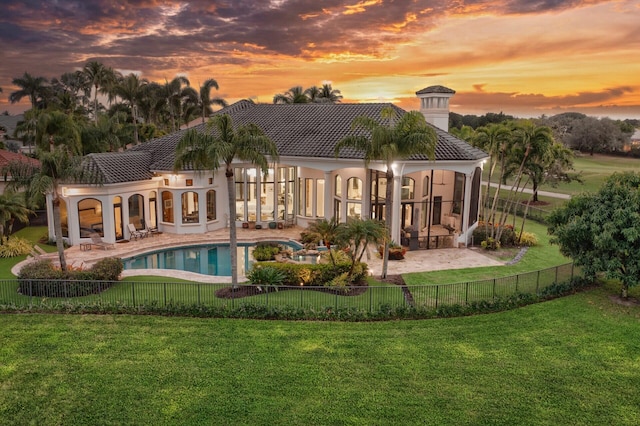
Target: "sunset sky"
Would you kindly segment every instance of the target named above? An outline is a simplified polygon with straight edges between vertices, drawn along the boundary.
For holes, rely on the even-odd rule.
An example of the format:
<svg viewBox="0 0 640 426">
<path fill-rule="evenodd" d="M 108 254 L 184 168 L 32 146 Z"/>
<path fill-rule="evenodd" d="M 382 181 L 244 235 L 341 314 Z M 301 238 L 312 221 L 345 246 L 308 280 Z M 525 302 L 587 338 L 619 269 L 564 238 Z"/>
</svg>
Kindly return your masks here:
<svg viewBox="0 0 640 426">
<path fill-rule="evenodd" d="M 245 98 L 271 103 L 274 95 L 297 85 L 307 87 L 329 82 L 345 96 L 343 102 L 393 102 L 408 110 L 419 108 L 414 92 L 430 85 L 443 85 L 458 91 L 452 100 L 452 110 L 461 114 L 501 112 L 527 118 L 569 111 L 616 118 L 640 118 L 640 0 L 613 1 L 603 0 L 276 0 L 198 0 L 186 2 L 154 0 L 0 0 L 0 111 L 20 112 L 28 107 L 26 98 L 21 104 L 9 105 L 7 97 L 15 89 L 10 81 L 26 72 L 49 79 L 80 68 L 89 60 L 97 60 L 124 73 L 135 72 L 150 80 L 163 81 L 182 73 L 196 86 L 209 78 L 215 78 L 221 87 L 217 94 L 230 102 Z"/>
</svg>

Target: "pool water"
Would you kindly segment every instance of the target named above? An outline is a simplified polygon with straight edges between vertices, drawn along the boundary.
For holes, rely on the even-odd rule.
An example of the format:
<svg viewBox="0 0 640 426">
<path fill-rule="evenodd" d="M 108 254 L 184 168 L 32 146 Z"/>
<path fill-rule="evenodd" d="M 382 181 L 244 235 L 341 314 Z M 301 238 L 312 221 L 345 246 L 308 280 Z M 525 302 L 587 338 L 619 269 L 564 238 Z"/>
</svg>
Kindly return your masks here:
<svg viewBox="0 0 640 426">
<path fill-rule="evenodd" d="M 129 258 L 123 260 L 125 270 L 144 269 L 172 269 L 214 276 L 231 276 L 230 244 L 210 244 L 208 245 L 186 246 L 156 251 Z M 249 244 L 239 243 L 237 248 L 238 270 L 239 275 L 246 275 L 255 261 L 251 256 L 256 244 Z M 292 242 L 277 242 L 282 245 L 293 250 L 299 250 L 301 246 Z"/>
</svg>

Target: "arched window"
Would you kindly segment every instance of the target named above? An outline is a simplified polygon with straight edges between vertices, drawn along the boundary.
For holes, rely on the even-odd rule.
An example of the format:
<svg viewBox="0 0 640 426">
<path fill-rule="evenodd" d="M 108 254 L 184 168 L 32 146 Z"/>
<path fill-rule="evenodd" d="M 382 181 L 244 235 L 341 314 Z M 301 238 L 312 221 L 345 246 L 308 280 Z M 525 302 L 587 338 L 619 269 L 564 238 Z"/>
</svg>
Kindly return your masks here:
<svg viewBox="0 0 640 426">
<path fill-rule="evenodd" d="M 91 233 L 97 233 L 104 238 L 102 203 L 98 200 L 93 198 L 86 198 L 78 202 L 78 217 L 79 221 L 80 237 L 89 238 Z"/>
<path fill-rule="evenodd" d="M 182 223 L 199 223 L 199 212 L 198 193 L 190 191 L 182 193 L 181 198 Z"/>
<path fill-rule="evenodd" d="M 129 223 L 133 223 L 136 229 L 145 229 L 144 218 L 144 197 L 139 194 L 135 194 L 130 196 L 128 200 L 129 214 Z"/>
<path fill-rule="evenodd" d="M 162 218 L 163 222 L 174 223 L 173 193 L 167 191 L 163 191 L 161 195 L 162 195 Z"/>
<path fill-rule="evenodd" d="M 216 191 L 214 190 L 208 190 L 206 194 L 207 219 L 208 221 L 212 221 L 216 220 Z"/>
<path fill-rule="evenodd" d="M 362 200 L 362 180 L 356 177 L 348 178 L 347 185 L 347 198 L 350 200 Z"/>
<path fill-rule="evenodd" d="M 414 199 L 415 191 L 415 180 L 411 178 L 407 177 L 402 177 L 401 200 L 410 200 Z"/>
<path fill-rule="evenodd" d="M 422 186 L 422 195 L 423 197 L 427 197 L 429 195 L 430 187 L 430 180 L 429 176 L 424 176 Z"/>
<path fill-rule="evenodd" d="M 340 176 L 341 175 L 336 175 L 334 179 L 335 195 L 335 196 L 340 197 L 342 196 L 342 180 Z"/>
</svg>

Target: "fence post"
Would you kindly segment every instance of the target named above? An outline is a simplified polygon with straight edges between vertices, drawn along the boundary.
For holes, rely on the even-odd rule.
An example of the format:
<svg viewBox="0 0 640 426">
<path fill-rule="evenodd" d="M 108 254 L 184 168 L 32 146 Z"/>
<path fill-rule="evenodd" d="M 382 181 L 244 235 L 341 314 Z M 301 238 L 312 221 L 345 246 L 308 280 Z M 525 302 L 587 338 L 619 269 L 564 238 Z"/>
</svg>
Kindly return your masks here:
<svg viewBox="0 0 640 426">
<path fill-rule="evenodd" d="M 135 307 L 136 306 L 135 293 L 135 282 L 132 282 L 132 300 L 133 306 L 131 307 Z"/>
<path fill-rule="evenodd" d="M 466 282 L 465 297 L 465 305 L 468 305 L 468 298 L 469 286 L 469 282 Z"/>
<path fill-rule="evenodd" d="M 167 291 L 166 287 L 167 283 L 165 281 L 163 284 L 164 301 L 164 305 L 166 308 L 167 302 Z"/>
<path fill-rule="evenodd" d="M 337 311 L 338 307 L 338 293 L 336 290 L 335 297 L 335 308 Z"/>
<path fill-rule="evenodd" d="M 540 274 L 540 270 L 538 270 L 537 273 L 536 290 L 536 294 L 540 293 L 539 292 L 539 288 Z"/>
<path fill-rule="evenodd" d="M 369 311 L 371 314 L 372 310 L 372 287 L 369 286 L 368 288 L 369 294 Z"/>
<path fill-rule="evenodd" d="M 438 305 L 439 289 L 440 285 L 436 285 L 436 289 L 435 306 L 436 311 L 438 307 Z"/>
<path fill-rule="evenodd" d="M 494 278 L 493 281 L 493 291 L 492 289 L 493 293 L 492 297 L 495 301 L 496 293 L 496 278 Z"/>
<path fill-rule="evenodd" d="M 198 306 L 202 305 L 201 304 L 201 286 L 198 282 L 197 286 L 198 302 Z"/>
</svg>

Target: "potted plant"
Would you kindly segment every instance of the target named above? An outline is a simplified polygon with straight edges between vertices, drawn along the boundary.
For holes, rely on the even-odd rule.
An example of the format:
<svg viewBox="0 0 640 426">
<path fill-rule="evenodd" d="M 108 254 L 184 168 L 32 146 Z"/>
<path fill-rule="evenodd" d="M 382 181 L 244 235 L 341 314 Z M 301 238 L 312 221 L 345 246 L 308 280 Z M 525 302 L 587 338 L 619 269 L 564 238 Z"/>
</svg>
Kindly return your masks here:
<svg viewBox="0 0 640 426">
<path fill-rule="evenodd" d="M 389 253 L 388 260 L 403 260 L 407 250 L 406 248 L 398 244 L 393 241 L 389 242 Z M 382 258 L 384 251 L 384 246 L 380 245 L 378 249 L 380 255 Z"/>
</svg>

